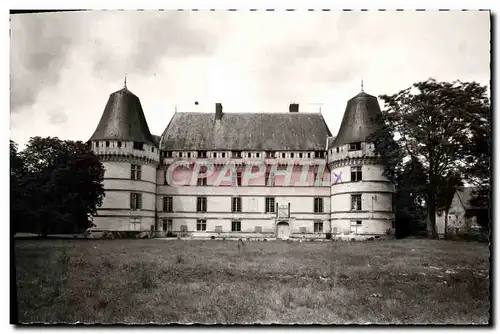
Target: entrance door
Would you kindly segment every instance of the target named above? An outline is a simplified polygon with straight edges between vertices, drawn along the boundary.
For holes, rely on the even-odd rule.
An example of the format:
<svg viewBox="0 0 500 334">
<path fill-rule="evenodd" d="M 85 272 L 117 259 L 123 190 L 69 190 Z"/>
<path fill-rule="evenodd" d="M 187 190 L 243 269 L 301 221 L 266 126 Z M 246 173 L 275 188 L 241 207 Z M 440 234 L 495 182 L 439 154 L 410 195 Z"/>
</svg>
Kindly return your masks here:
<svg viewBox="0 0 500 334">
<path fill-rule="evenodd" d="M 290 234 L 290 227 L 288 223 L 286 222 L 279 222 L 277 225 L 277 232 L 276 234 L 278 239 L 285 240 L 289 238 Z"/>
</svg>

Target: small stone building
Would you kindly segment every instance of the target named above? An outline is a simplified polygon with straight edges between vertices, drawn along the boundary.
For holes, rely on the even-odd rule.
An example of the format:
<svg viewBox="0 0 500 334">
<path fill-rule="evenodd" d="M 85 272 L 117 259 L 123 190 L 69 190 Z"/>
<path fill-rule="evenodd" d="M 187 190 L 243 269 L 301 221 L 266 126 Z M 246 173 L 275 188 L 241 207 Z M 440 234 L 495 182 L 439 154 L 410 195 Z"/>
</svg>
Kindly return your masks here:
<svg viewBox="0 0 500 334">
<path fill-rule="evenodd" d="M 470 204 L 470 200 L 473 198 L 474 192 L 479 189 L 472 187 L 465 187 L 462 189 L 456 191 L 448 209 L 444 208 L 437 209 L 436 218 L 436 228 L 437 232 L 440 237 L 444 236 L 445 232 L 446 220 L 449 234 L 455 234 L 458 232 L 462 233 L 471 231 L 472 230 L 480 228 L 478 221 L 487 213 L 487 208 L 474 206 Z"/>
</svg>

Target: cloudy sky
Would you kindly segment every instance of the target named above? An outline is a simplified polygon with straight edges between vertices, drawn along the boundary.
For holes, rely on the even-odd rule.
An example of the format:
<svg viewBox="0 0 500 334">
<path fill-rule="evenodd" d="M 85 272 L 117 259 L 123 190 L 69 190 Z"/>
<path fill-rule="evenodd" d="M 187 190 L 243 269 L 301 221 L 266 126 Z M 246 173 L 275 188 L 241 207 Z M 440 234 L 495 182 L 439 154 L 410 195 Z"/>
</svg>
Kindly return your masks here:
<svg viewBox="0 0 500 334">
<path fill-rule="evenodd" d="M 396 93 L 417 81 L 426 79 L 476 81 L 489 86 L 490 74 L 490 21 L 488 12 L 338 12 L 285 12 L 216 11 L 180 12 L 173 11 L 119 12 L 84 12 L 11 15 L 11 138 L 23 146 L 31 136 L 56 136 L 60 138 L 86 141 L 94 132 L 110 93 L 122 88 L 125 74 L 128 88 L 140 98 L 151 132 L 161 134 L 172 116 L 176 104 L 181 112 L 199 111 L 214 112 L 214 102 L 222 102 L 225 112 L 287 112 L 289 103 L 300 103 L 300 111 L 317 112 L 322 102 L 322 113 L 333 134 L 337 133 L 347 100 L 358 93 L 363 78 L 365 91 L 373 95 Z"/>
</svg>

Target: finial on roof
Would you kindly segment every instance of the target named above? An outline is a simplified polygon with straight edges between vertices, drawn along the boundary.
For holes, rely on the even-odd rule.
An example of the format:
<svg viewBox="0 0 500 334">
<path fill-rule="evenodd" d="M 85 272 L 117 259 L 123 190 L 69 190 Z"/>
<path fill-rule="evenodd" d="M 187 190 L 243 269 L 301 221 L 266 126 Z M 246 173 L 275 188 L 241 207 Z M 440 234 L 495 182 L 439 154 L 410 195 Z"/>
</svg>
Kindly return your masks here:
<svg viewBox="0 0 500 334">
<path fill-rule="evenodd" d="M 364 92 L 363 85 L 363 79 L 361 79 L 361 92 Z"/>
<path fill-rule="evenodd" d="M 177 113 L 177 104 L 175 104 L 175 113 Z"/>
<path fill-rule="evenodd" d="M 127 88 L 127 76 L 125 73 L 124 84 L 124 88 Z"/>
</svg>

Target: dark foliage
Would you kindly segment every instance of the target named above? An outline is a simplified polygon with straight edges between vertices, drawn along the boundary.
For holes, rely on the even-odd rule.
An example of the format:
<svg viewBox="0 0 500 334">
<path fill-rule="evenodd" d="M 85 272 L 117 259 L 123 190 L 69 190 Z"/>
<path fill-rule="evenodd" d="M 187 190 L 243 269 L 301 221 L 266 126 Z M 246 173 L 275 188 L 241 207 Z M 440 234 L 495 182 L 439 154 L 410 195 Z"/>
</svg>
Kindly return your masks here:
<svg viewBox="0 0 500 334">
<path fill-rule="evenodd" d="M 37 233 L 43 235 L 81 232 L 92 226 L 91 217 L 97 214 L 97 208 L 101 205 L 104 194 L 103 184 L 104 168 L 98 158 L 84 142 L 65 141 L 49 137 L 45 138 L 32 137 L 23 152 L 18 152 L 15 143 L 11 141 L 11 223 L 13 232 L 22 232 Z"/>
</svg>

